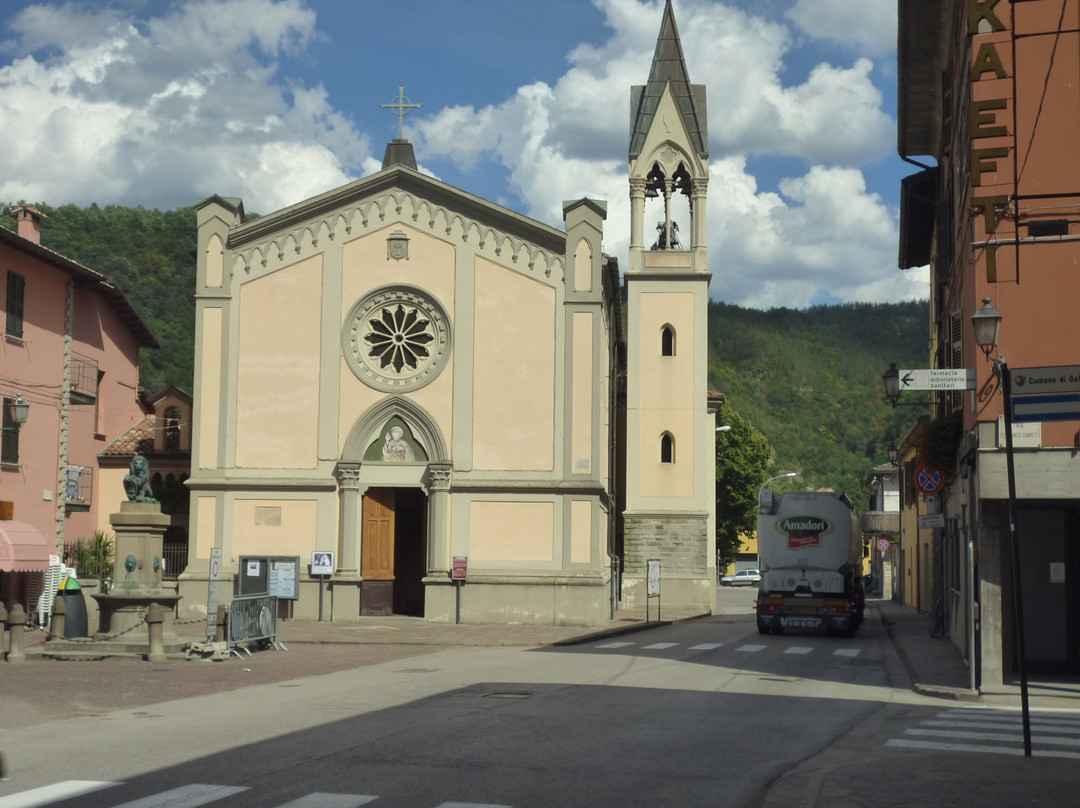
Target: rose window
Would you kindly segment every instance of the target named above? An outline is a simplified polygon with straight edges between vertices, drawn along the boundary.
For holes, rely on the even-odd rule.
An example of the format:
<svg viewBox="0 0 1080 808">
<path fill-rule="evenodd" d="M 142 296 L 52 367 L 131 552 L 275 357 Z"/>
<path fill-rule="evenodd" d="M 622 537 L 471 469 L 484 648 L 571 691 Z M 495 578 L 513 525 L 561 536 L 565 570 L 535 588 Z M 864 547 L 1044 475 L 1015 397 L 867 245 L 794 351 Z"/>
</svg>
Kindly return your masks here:
<svg viewBox="0 0 1080 808">
<path fill-rule="evenodd" d="M 436 377 L 444 365 L 449 353 L 450 337 L 447 317 L 440 306 L 422 290 L 411 287 L 396 287 L 371 293 L 354 306 L 346 319 L 343 335 L 343 345 L 346 361 L 356 376 L 374 388 L 388 392 L 424 386 Z"/>
<path fill-rule="evenodd" d="M 395 372 L 400 374 L 405 366 L 415 371 L 420 360 L 430 355 L 426 346 L 436 339 L 430 329 L 430 322 L 415 308 L 406 309 L 404 305 L 399 304 L 394 308 L 385 308 L 369 322 L 369 331 L 363 339 L 370 347 L 369 356 L 378 358 L 380 367 L 384 369 L 391 365 Z"/>
</svg>

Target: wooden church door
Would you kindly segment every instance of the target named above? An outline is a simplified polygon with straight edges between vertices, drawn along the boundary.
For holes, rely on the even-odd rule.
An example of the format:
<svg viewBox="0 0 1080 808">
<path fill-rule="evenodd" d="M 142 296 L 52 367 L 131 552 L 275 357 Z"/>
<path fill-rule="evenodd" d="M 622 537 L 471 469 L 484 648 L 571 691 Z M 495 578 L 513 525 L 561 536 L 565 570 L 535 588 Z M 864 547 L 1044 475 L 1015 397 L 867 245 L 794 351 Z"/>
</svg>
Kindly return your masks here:
<svg viewBox="0 0 1080 808">
<path fill-rule="evenodd" d="M 395 526 L 395 490 L 391 488 L 375 488 L 366 493 L 363 500 L 362 552 L 361 557 L 361 614 L 371 616 L 385 616 L 393 613 L 394 550 Z"/>
</svg>

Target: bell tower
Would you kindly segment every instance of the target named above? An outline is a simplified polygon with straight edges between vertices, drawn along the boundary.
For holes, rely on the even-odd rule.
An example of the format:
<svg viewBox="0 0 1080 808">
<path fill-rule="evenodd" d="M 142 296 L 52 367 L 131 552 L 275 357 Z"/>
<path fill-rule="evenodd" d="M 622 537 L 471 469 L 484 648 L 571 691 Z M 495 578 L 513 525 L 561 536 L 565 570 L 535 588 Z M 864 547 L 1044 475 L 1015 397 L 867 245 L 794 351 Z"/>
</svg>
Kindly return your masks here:
<svg viewBox="0 0 1080 808">
<path fill-rule="evenodd" d="M 623 599 L 631 603 L 644 603 L 648 560 L 661 560 L 661 603 L 666 607 L 700 607 L 711 610 L 715 604 L 715 417 L 708 407 L 707 372 L 707 323 L 709 272 L 706 233 L 706 200 L 708 165 L 705 86 L 690 84 L 671 1 L 667 0 L 647 85 L 631 87 L 629 170 L 631 227 L 627 273 L 627 451 L 625 491 Z"/>
</svg>

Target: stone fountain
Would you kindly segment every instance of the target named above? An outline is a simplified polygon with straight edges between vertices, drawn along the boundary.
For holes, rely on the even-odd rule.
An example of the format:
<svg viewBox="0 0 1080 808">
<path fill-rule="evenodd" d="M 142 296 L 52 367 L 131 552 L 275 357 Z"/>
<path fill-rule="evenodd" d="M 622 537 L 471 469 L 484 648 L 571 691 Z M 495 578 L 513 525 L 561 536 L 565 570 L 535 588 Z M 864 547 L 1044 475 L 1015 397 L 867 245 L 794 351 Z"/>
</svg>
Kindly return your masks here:
<svg viewBox="0 0 1080 808">
<path fill-rule="evenodd" d="M 161 580 L 163 537 L 171 519 L 162 511 L 149 486 L 149 467 L 147 459 L 137 454 L 131 461 L 129 474 L 124 476 L 124 486 L 128 499 L 121 503 L 120 511 L 109 516 L 116 539 L 112 585 L 107 593 L 93 595 L 99 606 L 99 631 L 87 640 L 68 640 L 50 639 L 43 650 L 46 655 L 57 657 L 151 656 L 148 628 L 142 625 L 151 606 L 156 603 L 163 615 L 162 637 L 164 655 L 181 655 L 187 643 L 179 640 L 173 631 L 173 616 L 179 596 L 175 591 L 164 587 Z"/>
</svg>

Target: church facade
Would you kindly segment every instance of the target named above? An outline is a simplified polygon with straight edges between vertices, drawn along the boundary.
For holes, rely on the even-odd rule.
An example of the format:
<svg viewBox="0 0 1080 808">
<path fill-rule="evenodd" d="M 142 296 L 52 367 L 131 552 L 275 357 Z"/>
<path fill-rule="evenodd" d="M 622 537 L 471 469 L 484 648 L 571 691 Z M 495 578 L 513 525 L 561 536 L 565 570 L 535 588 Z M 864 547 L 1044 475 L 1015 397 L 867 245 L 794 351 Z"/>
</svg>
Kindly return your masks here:
<svg viewBox="0 0 1080 808">
<path fill-rule="evenodd" d="M 180 617 L 204 616 L 211 549 L 221 549 L 225 579 L 238 590 L 252 564 L 298 561 L 293 617 L 355 620 L 368 615 L 407 614 L 440 621 L 597 625 L 609 620 L 616 603 L 646 598 L 647 561 L 660 561 L 664 604 L 712 606 L 716 579 L 712 537 L 714 425 L 705 390 L 707 263 L 704 240 L 704 91 L 688 84 L 669 2 L 649 84 L 638 96 L 630 174 L 634 224 L 624 313 L 618 265 L 602 251 L 607 205 L 588 197 L 564 203 L 562 229 L 538 222 L 417 172 L 411 145 L 400 138 L 389 145 L 381 172 L 249 222 L 240 200 L 213 196 L 198 205 L 196 367 L 188 567 L 180 577 Z M 647 198 L 665 203 L 658 243 L 646 251 L 642 238 Z M 674 239 L 671 201 L 685 196 L 693 219 L 686 249 Z"/>
</svg>

